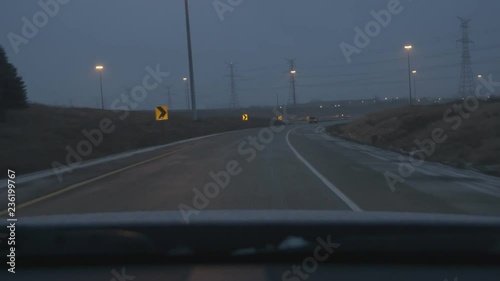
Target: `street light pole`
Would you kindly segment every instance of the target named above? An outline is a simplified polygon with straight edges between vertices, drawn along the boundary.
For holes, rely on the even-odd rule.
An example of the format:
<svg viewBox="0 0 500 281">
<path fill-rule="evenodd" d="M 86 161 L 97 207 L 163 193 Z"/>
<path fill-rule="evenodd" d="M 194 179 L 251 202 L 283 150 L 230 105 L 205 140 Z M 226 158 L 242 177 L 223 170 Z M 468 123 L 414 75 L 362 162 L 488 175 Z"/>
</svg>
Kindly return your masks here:
<svg viewBox="0 0 500 281">
<path fill-rule="evenodd" d="M 416 81 L 417 71 L 415 70 L 412 71 L 413 77 L 413 86 L 414 98 L 416 102 L 418 101 L 417 96 L 416 85 Z"/>
<path fill-rule="evenodd" d="M 292 69 L 290 73 L 291 73 L 292 79 L 292 86 L 293 102 L 295 106 L 296 104 L 296 91 L 295 78 L 296 70 Z"/>
<path fill-rule="evenodd" d="M 404 47 L 406 49 L 408 57 L 408 69 L 409 87 L 409 97 L 410 105 L 412 105 L 412 95 L 411 78 L 411 72 L 410 55 L 410 51 L 412 48 L 412 46 L 410 45 L 408 45 Z"/>
<path fill-rule="evenodd" d="M 98 72 L 99 72 L 100 82 L 101 101 L 102 108 L 104 111 L 104 100 L 103 95 L 102 78 L 102 70 L 105 68 L 101 65 L 98 65 L 95 67 Z"/>
<path fill-rule="evenodd" d="M 99 72 L 100 80 L 100 86 L 101 98 L 101 102 L 102 108 L 104 111 L 104 101 L 103 94 L 102 79 L 102 74 L 103 73 Z"/>
<path fill-rule="evenodd" d="M 195 79 L 194 74 L 193 59 L 192 55 L 191 36 L 190 26 L 189 13 L 189 7 L 188 0 L 185 0 L 185 15 L 186 19 L 187 41 L 188 47 L 189 67 L 190 77 L 191 95 L 192 115 L 193 121 L 197 121 L 198 119 L 196 107 L 195 88 Z"/>
<path fill-rule="evenodd" d="M 189 91 L 189 86 L 190 85 L 186 84 L 187 92 L 187 109 L 190 110 L 192 109 L 190 96 Z"/>
<path fill-rule="evenodd" d="M 185 91 L 186 105 L 186 109 L 189 110 L 190 110 L 190 101 L 189 94 L 190 96 L 189 89 L 188 78 L 184 77 L 183 80 L 185 84 Z"/>
</svg>

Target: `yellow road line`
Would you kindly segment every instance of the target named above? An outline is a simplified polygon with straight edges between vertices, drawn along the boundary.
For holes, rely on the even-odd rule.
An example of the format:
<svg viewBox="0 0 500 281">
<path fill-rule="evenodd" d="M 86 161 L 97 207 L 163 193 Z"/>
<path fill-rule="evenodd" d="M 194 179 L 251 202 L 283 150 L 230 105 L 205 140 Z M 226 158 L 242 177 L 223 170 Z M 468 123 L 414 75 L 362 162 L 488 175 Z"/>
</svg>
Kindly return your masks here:
<svg viewBox="0 0 500 281">
<path fill-rule="evenodd" d="M 185 149 L 189 147 L 184 147 L 179 149 L 160 155 L 150 159 L 142 161 L 120 169 L 110 172 L 82 182 L 74 184 L 60 190 L 40 197 L 16 206 L 16 210 L 23 208 L 42 201 L 46 200 L 55 196 L 74 189 L 84 185 L 88 184 L 119 173 L 124 171 L 141 165 L 158 159 Z M 0 217 L 8 213 L 8 209 L 0 212 Z"/>
</svg>

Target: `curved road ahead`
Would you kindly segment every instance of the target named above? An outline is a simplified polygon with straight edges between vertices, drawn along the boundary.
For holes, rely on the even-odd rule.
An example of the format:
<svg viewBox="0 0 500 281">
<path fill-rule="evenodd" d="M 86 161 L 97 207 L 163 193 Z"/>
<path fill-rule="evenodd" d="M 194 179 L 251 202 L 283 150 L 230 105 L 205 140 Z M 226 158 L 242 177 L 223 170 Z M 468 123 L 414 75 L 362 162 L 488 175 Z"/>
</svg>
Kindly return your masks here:
<svg viewBox="0 0 500 281">
<path fill-rule="evenodd" d="M 203 210 L 287 209 L 314 210 L 390 211 L 496 215 L 500 215 L 500 179 L 469 171 L 464 171 L 434 163 L 423 163 L 402 183 L 398 182 L 392 190 L 383 175 L 388 171 L 397 175 L 403 159 L 397 154 L 331 137 L 324 133 L 324 124 L 316 125 L 288 125 L 282 132 L 269 135 L 270 130 L 255 129 L 228 133 L 184 143 L 77 170 L 64 176 L 64 181 L 60 182 L 53 176 L 23 184 L 17 187 L 17 216 L 135 211 L 183 210 L 187 217 Z M 3 205 L 6 191 L 4 187 L 0 191 Z"/>
</svg>

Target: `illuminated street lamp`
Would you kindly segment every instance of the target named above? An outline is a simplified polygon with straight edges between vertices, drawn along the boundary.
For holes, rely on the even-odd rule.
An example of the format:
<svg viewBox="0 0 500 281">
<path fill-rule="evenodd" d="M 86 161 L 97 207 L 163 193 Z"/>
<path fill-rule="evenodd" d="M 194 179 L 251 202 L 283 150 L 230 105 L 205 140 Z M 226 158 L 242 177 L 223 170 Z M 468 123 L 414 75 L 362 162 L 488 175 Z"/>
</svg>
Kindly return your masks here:
<svg viewBox="0 0 500 281">
<path fill-rule="evenodd" d="M 415 100 L 417 100 L 416 83 L 417 70 L 413 70 L 412 72 L 413 76 L 414 94 Z"/>
<path fill-rule="evenodd" d="M 296 89 L 295 78 L 296 70 L 294 69 L 293 68 L 290 72 L 291 76 L 292 88 L 293 104 L 296 105 Z"/>
<path fill-rule="evenodd" d="M 410 52 L 412 48 L 412 46 L 411 45 L 408 45 L 404 46 L 404 48 L 407 52 L 408 60 L 408 68 L 409 86 L 409 91 L 410 105 L 412 105 L 412 100 L 411 77 L 411 73 L 410 56 Z"/>
<path fill-rule="evenodd" d="M 482 78 L 482 75 L 480 74 L 476 77 L 481 78 Z"/>
<path fill-rule="evenodd" d="M 104 100 L 103 95 L 102 78 L 102 71 L 104 70 L 104 66 L 102 65 L 98 65 L 94 68 L 98 71 L 100 79 L 100 86 L 101 98 L 101 102 L 102 108 L 104 111 Z"/>
<path fill-rule="evenodd" d="M 188 79 L 187 77 L 183 77 L 182 80 L 184 81 L 185 87 L 186 104 L 186 109 L 189 110 L 190 110 L 190 97 L 189 88 Z"/>
</svg>

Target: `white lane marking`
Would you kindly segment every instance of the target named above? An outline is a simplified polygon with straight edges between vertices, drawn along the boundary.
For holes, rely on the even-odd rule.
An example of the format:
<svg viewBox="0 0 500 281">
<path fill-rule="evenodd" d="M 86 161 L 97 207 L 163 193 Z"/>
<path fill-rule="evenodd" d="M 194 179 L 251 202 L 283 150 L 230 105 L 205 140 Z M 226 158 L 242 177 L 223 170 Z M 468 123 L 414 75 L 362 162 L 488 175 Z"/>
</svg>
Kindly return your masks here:
<svg viewBox="0 0 500 281">
<path fill-rule="evenodd" d="M 16 205 L 17 209 L 20 209 L 51 198 L 55 196 L 80 187 L 97 181 L 108 177 L 113 175 L 121 173 L 130 169 L 156 160 L 183 150 L 187 149 L 187 147 L 183 147 L 185 148 L 180 148 L 176 150 L 168 152 L 164 154 L 136 163 L 110 172 L 69 186 L 51 193 L 42 196 L 21 204 Z M 8 210 L 0 211 L 0 217 L 8 213 Z"/>
<path fill-rule="evenodd" d="M 289 140 L 289 137 L 290 133 L 298 128 L 288 131 L 288 132 L 286 136 L 286 141 L 291 150 L 292 150 L 297 158 L 314 174 L 333 192 L 351 209 L 354 211 L 363 211 L 358 205 L 351 200 L 344 194 L 333 184 L 329 181 L 320 173 L 308 162 L 299 154 L 291 144 Z"/>
<path fill-rule="evenodd" d="M 429 176 L 436 177 L 440 176 L 440 174 L 429 170 L 424 167 L 416 167 L 415 170 L 425 175 Z"/>
<path fill-rule="evenodd" d="M 100 164 L 122 159 L 130 157 L 134 155 L 139 154 L 170 147 L 195 141 L 214 137 L 229 134 L 250 130 L 257 129 L 259 128 L 251 128 L 249 129 L 245 129 L 213 134 L 178 141 L 162 145 L 155 146 L 137 149 L 103 157 L 82 162 L 78 166 L 74 167 L 61 169 L 60 172 L 75 171 L 83 168 L 90 167 Z M 20 177 L 16 177 L 16 183 L 18 184 L 25 183 L 37 180 L 51 176 L 55 175 L 54 169 L 49 169 L 47 170 L 39 171 L 24 175 Z M 0 189 L 7 188 L 7 178 L 3 179 L 0 179 Z"/>
<path fill-rule="evenodd" d="M 446 176 L 458 178 L 460 180 L 454 182 L 455 184 L 483 194 L 495 197 L 500 199 L 500 189 L 497 187 L 500 186 L 500 179 L 496 177 L 487 175 L 482 173 L 470 170 L 464 170 L 436 162 L 424 161 L 420 167 L 414 166 L 417 172 L 427 176 L 434 177 Z M 338 137 L 333 137 L 337 145 L 369 155 L 384 161 L 385 163 L 377 162 L 374 161 L 372 165 L 366 165 L 367 161 L 363 161 L 366 167 L 371 167 L 383 172 L 394 169 L 392 161 L 397 165 L 400 163 L 410 163 L 405 161 L 400 161 L 402 156 L 404 160 L 410 156 L 391 151 L 386 151 L 373 147 L 361 145 L 356 143 L 347 141 Z M 413 187 L 421 189 L 421 185 L 409 184 Z M 470 179 L 470 182 L 461 182 L 462 179 Z M 386 160 L 384 156 L 377 156 L 379 155 L 383 155 L 388 156 Z M 390 163 L 388 166 L 386 163 Z"/>
<path fill-rule="evenodd" d="M 488 186 L 484 186 L 480 187 L 481 186 L 475 186 L 467 183 L 455 181 L 455 183 L 473 190 L 481 193 L 500 198 L 500 190 L 497 188 L 493 188 Z"/>
<path fill-rule="evenodd" d="M 370 156 L 374 157 L 383 161 L 391 161 L 390 159 L 377 155 L 377 154 L 366 151 L 359 151 Z"/>
</svg>

